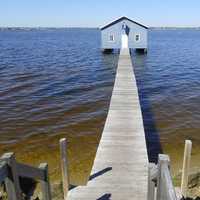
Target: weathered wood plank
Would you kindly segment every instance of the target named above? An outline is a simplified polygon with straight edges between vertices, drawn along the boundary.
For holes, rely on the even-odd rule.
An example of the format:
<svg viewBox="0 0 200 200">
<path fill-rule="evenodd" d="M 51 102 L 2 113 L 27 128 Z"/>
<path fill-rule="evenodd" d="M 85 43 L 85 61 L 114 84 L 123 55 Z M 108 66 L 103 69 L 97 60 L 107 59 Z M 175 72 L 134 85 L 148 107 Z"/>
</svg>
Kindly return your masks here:
<svg viewBox="0 0 200 200">
<path fill-rule="evenodd" d="M 22 177 L 33 178 L 31 179 L 45 180 L 45 174 L 44 170 L 42 170 L 39 168 L 34 167 L 26 165 L 19 163 L 17 163 L 18 175 Z"/>
<path fill-rule="evenodd" d="M 184 197 L 187 198 L 188 188 L 189 171 L 190 167 L 191 154 L 192 148 L 192 142 L 190 140 L 186 140 L 185 143 L 184 155 L 183 164 L 182 174 L 181 187 L 181 192 Z"/>
<path fill-rule="evenodd" d="M 108 114 L 99 146 L 96 155 L 91 175 L 94 175 L 92 179 L 88 182 L 87 186 L 80 186 L 70 190 L 68 197 L 69 200 L 94 200 L 98 199 L 131 200 L 147 200 L 148 168 L 148 161 L 145 137 L 144 133 L 143 122 L 140 106 L 137 87 L 130 55 L 128 49 L 120 52 L 118 65 L 115 82 Z"/>
<path fill-rule="evenodd" d="M 161 154 L 159 155 L 158 166 L 158 171 L 157 188 L 157 200 L 177 200 L 175 189 L 172 182 L 172 179 L 169 168 L 170 164 L 169 156 Z"/>
<path fill-rule="evenodd" d="M 68 170 L 67 153 L 67 142 L 65 138 L 64 138 L 60 140 L 60 146 L 61 162 L 62 178 L 63 190 L 64 196 L 64 200 L 67 200 L 67 196 L 69 187 L 69 183 Z"/>
<path fill-rule="evenodd" d="M 41 186 L 42 188 L 43 200 L 51 200 L 51 190 L 49 181 L 48 170 L 48 165 L 47 163 L 43 163 L 41 164 L 40 164 L 39 168 L 44 171 L 45 175 L 45 179 L 44 180 L 40 180 Z"/>
</svg>

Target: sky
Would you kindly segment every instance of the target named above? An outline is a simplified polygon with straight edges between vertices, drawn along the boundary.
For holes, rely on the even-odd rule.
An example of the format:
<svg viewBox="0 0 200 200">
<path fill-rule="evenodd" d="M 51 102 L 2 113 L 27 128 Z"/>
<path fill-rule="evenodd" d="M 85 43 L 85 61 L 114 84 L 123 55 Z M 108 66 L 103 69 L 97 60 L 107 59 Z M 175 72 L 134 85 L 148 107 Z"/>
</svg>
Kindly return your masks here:
<svg viewBox="0 0 200 200">
<path fill-rule="evenodd" d="M 57 0 L 0 0 L 0 27 L 100 27 L 122 16 L 126 16 L 134 20 L 147 26 L 154 26 L 189 27 L 200 27 L 200 0 L 127 0 Z"/>
</svg>

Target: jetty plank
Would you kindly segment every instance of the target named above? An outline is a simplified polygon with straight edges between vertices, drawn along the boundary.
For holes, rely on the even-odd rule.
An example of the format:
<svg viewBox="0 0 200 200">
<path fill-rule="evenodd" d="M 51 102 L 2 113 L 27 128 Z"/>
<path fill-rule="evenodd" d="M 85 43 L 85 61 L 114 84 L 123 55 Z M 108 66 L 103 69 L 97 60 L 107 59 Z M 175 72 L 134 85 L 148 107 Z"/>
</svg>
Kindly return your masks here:
<svg viewBox="0 0 200 200">
<path fill-rule="evenodd" d="M 133 67 L 129 51 L 129 49 L 122 49 L 120 53 L 116 77 L 108 114 L 94 163 L 91 176 L 87 186 L 78 186 L 68 192 L 68 200 L 107 200 L 111 199 L 118 200 L 147 200 L 148 168 L 148 161 L 146 144 L 142 117 L 138 94 L 137 86 L 133 70 Z"/>
<path fill-rule="evenodd" d="M 48 164 L 46 163 L 42 163 L 39 165 L 39 169 L 43 170 L 45 174 L 45 178 L 44 180 L 40 180 L 43 200 L 50 200 L 52 199 L 51 194 L 51 189 L 49 180 L 48 171 Z"/>
</svg>

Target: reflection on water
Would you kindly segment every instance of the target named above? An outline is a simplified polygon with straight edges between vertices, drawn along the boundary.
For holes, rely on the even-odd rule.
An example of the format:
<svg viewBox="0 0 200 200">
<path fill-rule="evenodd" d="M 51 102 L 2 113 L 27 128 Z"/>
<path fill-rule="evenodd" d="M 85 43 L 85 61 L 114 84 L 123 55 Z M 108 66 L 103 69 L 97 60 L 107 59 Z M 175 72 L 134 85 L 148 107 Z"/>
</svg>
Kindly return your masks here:
<svg viewBox="0 0 200 200">
<path fill-rule="evenodd" d="M 48 29 L 50 30 L 14 31 L 0 31 L 0 38 L 0 153 L 11 151 L 15 151 L 19 160 L 36 165 L 42 162 L 49 162 L 51 178 L 56 179 L 60 176 L 58 142 L 61 137 L 66 137 L 68 141 L 68 152 L 70 164 L 70 178 L 72 184 L 84 183 L 88 177 L 105 120 L 114 80 L 118 54 L 102 55 L 100 48 L 100 31 L 93 29 Z M 200 94 L 200 66 L 199 62 L 200 54 L 200 31 L 194 30 L 184 30 L 166 31 L 149 31 L 149 51 L 147 55 L 133 54 L 134 68 L 136 75 L 143 115 L 150 161 L 156 161 L 158 152 L 163 152 L 170 155 L 175 173 L 181 167 L 184 139 L 192 139 L 193 143 L 192 168 L 200 166 L 200 138 L 199 134 L 200 108 L 199 104 Z"/>
<path fill-rule="evenodd" d="M 137 53 L 135 54 L 131 54 L 133 55 L 132 57 L 134 65 L 134 70 L 136 74 L 136 78 L 139 92 L 139 96 L 142 112 L 144 127 L 148 152 L 149 161 L 157 163 L 158 155 L 160 153 L 162 153 L 162 149 L 160 144 L 160 140 L 159 133 L 156 127 L 156 123 L 154 114 L 151 107 L 151 103 L 149 97 L 149 90 L 145 90 L 143 82 L 143 77 L 138 78 L 139 74 L 141 77 L 145 71 L 145 65 L 147 58 L 147 54 L 141 54 Z"/>
<path fill-rule="evenodd" d="M 69 145 L 70 169 L 74 168 L 71 174 L 72 182 L 80 182 L 84 174 L 87 174 L 91 166 L 105 120 L 112 89 L 114 80 L 118 55 L 103 55 L 100 50 L 100 39 L 98 30 L 92 29 L 58 29 L 60 30 L 26 31 L 6 31 L 0 32 L 0 130 L 0 152 L 12 151 L 16 152 L 17 156 L 20 160 L 34 164 L 46 161 L 50 164 L 50 170 L 52 177 L 56 177 L 59 173 L 58 142 L 60 137 L 67 137 Z"/>
<path fill-rule="evenodd" d="M 156 147 L 154 137 L 157 139 L 156 132 L 159 134 L 160 139 L 163 152 L 170 155 L 174 174 L 176 174 L 181 169 L 184 143 L 184 139 L 190 139 L 193 141 L 192 164 L 191 166 L 193 170 L 200 167 L 200 137 L 199 133 L 200 127 L 199 123 L 200 119 L 200 105 L 199 107 L 200 92 L 199 88 L 200 82 L 200 50 L 200 30 L 180 30 L 172 31 L 166 30 L 164 31 L 150 31 L 149 38 L 149 53 L 145 56 L 137 55 L 133 56 L 135 67 L 136 76 L 140 93 L 140 97 L 144 120 L 146 134 L 150 142 L 150 151 Z"/>
</svg>

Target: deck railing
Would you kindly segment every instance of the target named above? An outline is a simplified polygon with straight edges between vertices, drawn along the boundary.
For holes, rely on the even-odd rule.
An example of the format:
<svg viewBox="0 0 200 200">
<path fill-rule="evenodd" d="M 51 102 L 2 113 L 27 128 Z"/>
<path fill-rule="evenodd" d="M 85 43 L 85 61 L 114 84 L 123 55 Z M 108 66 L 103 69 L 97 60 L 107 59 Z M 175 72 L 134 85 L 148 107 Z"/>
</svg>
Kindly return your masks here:
<svg viewBox="0 0 200 200">
<path fill-rule="evenodd" d="M 16 161 L 14 153 L 5 153 L 0 159 L 0 185 L 4 182 L 7 195 L 8 196 L 8 200 L 22 200 L 23 198 L 22 192 L 20 184 L 20 177 L 30 178 L 36 180 L 38 180 L 41 184 L 43 199 L 44 200 L 51 200 L 51 195 L 50 186 L 48 178 L 48 166 L 46 163 L 40 164 L 38 168 L 34 167 L 33 167 L 19 163 Z"/>
<path fill-rule="evenodd" d="M 169 157 L 166 155 L 160 154 L 159 157 L 158 161 L 158 165 L 151 163 L 150 162 L 149 169 L 148 196 L 148 200 L 177 200 L 177 198 L 174 186 L 173 187 L 172 178 L 170 172 L 170 164 Z"/>
<path fill-rule="evenodd" d="M 20 181 L 21 177 L 29 178 L 34 180 L 38 180 L 41 184 L 42 194 L 42 200 L 51 200 L 51 193 L 49 180 L 48 175 L 48 164 L 44 163 L 39 165 L 39 167 L 34 167 L 20 163 L 16 161 L 14 153 L 5 153 L 0 159 L 0 184 L 4 183 L 6 192 L 9 200 L 23 200 L 23 198 Z M 170 163 L 169 156 L 160 154 L 158 158 L 158 164 L 151 163 L 149 164 L 148 185 L 148 200 L 178 200 L 173 184 L 172 179 L 170 172 Z M 67 144 L 66 139 L 61 139 L 60 141 L 61 159 L 61 163 L 63 187 L 64 198 L 62 199 L 66 200 L 69 186 L 67 155 Z M 187 181 L 184 181 L 185 185 L 185 189 L 187 193 Z M 187 172 L 185 165 L 184 163 L 183 167 Z M 189 153 L 191 153 L 191 143 L 190 145 L 190 149 Z M 187 153 L 184 157 L 188 157 Z M 186 142 L 186 148 L 188 143 Z M 186 165 L 189 166 L 189 164 Z"/>
</svg>

